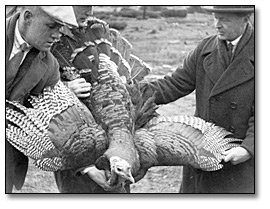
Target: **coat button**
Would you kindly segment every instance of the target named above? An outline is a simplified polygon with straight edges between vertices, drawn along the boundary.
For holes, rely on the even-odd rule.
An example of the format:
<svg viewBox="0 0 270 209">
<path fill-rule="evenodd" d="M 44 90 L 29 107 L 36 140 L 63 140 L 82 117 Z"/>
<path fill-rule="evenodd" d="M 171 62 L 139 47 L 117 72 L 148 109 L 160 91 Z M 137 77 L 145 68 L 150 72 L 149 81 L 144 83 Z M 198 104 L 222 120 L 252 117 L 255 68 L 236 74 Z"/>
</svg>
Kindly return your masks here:
<svg viewBox="0 0 270 209">
<path fill-rule="evenodd" d="M 235 127 L 234 126 L 230 126 L 229 131 L 233 133 L 235 132 Z"/>
<path fill-rule="evenodd" d="M 233 109 L 236 109 L 237 107 L 237 103 L 235 102 L 231 102 L 230 106 L 232 110 Z"/>
<path fill-rule="evenodd" d="M 216 98 L 215 97 L 211 97 L 213 98 L 210 98 L 210 103 L 213 104 L 216 102 Z"/>
</svg>

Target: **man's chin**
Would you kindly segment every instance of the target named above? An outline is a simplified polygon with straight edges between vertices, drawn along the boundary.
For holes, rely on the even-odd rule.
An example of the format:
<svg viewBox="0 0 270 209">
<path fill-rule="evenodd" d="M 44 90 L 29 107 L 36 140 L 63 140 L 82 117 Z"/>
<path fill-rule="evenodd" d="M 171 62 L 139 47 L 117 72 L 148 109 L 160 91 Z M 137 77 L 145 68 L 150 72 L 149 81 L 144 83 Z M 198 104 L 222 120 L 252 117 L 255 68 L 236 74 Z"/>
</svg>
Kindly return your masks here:
<svg viewBox="0 0 270 209">
<path fill-rule="evenodd" d="M 222 35 L 218 35 L 218 38 L 221 40 L 227 40 L 226 37 Z"/>
<path fill-rule="evenodd" d="M 43 51 L 46 52 L 51 50 L 51 46 L 45 46 L 47 47 L 43 47 L 38 49 L 39 51 Z"/>
</svg>

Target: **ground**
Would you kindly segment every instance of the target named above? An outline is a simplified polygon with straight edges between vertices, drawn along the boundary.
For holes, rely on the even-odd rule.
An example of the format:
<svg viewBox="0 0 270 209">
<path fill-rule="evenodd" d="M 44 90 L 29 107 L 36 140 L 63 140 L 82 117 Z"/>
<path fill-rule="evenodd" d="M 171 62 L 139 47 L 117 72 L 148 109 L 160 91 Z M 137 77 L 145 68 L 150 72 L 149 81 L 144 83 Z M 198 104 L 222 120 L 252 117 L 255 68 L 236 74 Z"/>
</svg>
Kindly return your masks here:
<svg viewBox="0 0 270 209">
<path fill-rule="evenodd" d="M 127 38 L 133 46 L 133 54 L 141 58 L 153 68 L 152 74 L 146 78 L 149 80 L 159 78 L 172 72 L 177 66 L 181 66 L 184 58 L 197 44 L 201 39 L 215 33 L 212 26 L 212 16 L 205 14 L 196 13 L 190 14 L 185 18 L 164 18 L 140 20 L 142 19 L 122 18 L 118 17 L 114 20 L 121 21 L 125 21 L 128 25 L 126 29 L 120 32 Z M 181 182 L 181 176 L 182 167 L 171 167 L 152 167 L 148 172 L 143 179 L 131 186 L 131 193 L 178 193 Z M 42 171 L 36 168 L 30 162 L 30 165 L 25 183 L 22 190 L 14 192 L 23 193 L 58 193 L 58 191 L 52 173 Z M 184 115 L 193 115 L 195 110 L 194 93 L 193 93 L 170 104 L 161 107 L 158 111 L 160 114 L 173 115 L 177 114 Z"/>
</svg>

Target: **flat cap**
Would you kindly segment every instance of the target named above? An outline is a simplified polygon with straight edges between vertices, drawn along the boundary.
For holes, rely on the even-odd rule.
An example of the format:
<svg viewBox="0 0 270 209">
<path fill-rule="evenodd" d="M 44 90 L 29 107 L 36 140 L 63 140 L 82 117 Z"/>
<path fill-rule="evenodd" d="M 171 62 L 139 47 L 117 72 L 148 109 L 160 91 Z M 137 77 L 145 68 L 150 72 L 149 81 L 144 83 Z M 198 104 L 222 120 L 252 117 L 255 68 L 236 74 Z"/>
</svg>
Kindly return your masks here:
<svg viewBox="0 0 270 209">
<path fill-rule="evenodd" d="M 66 25 L 72 27 L 78 27 L 78 26 L 73 8 L 72 6 L 39 6 L 41 10 L 42 10 L 55 20 L 57 22 L 63 25 Z"/>
</svg>

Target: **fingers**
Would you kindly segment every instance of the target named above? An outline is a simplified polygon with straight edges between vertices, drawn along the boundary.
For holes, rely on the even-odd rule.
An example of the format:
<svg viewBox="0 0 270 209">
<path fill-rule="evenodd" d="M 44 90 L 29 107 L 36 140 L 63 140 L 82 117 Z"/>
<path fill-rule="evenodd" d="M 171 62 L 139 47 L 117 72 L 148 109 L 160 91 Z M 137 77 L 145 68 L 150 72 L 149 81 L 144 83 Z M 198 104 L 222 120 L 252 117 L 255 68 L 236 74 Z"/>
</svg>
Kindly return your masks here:
<svg viewBox="0 0 270 209">
<path fill-rule="evenodd" d="M 92 166 L 88 168 L 87 169 L 87 175 L 100 186 L 106 191 L 114 191 L 122 187 L 124 185 L 120 184 L 119 184 L 112 186 L 109 183 L 109 181 L 107 181 L 106 172 L 104 170 L 100 170 L 95 167 L 96 166 Z"/>
<path fill-rule="evenodd" d="M 238 164 L 239 162 L 239 157 L 236 150 L 235 149 L 231 149 L 229 150 L 228 150 L 222 153 L 223 154 L 225 155 L 224 162 L 230 162 L 234 165 Z"/>
<path fill-rule="evenodd" d="M 73 92 L 74 92 L 77 97 L 80 98 L 85 98 L 90 96 L 91 85 L 88 83 L 82 83 L 82 84 L 76 87 Z"/>
<path fill-rule="evenodd" d="M 90 92 L 86 93 L 78 93 L 75 95 L 79 98 L 86 98 L 90 96 Z"/>
<path fill-rule="evenodd" d="M 72 81 L 70 82 L 79 83 L 86 83 L 86 80 L 83 78 L 78 78 Z"/>
<path fill-rule="evenodd" d="M 225 155 L 224 160 L 224 162 L 228 162 L 232 160 L 234 156 L 234 153 L 229 150 L 224 152 L 221 154 Z"/>
<path fill-rule="evenodd" d="M 234 165 L 236 165 L 240 163 L 244 162 L 251 158 L 250 154 L 247 151 L 247 150 L 242 147 L 235 147 L 237 148 L 233 148 L 222 153 L 225 157 L 224 158 L 224 162 L 230 162 Z"/>
<path fill-rule="evenodd" d="M 68 86 L 78 98 L 85 98 L 90 96 L 91 84 L 87 82 L 86 82 L 84 78 L 78 78 L 78 79 L 71 81 L 68 83 Z"/>
</svg>

